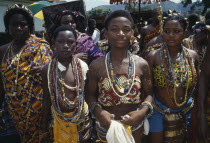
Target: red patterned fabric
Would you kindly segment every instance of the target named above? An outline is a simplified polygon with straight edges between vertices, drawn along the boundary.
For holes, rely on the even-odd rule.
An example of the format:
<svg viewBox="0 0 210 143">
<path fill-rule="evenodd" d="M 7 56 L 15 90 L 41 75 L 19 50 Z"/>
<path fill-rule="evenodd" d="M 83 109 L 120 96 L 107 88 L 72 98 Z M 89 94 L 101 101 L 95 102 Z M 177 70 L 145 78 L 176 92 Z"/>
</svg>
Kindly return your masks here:
<svg viewBox="0 0 210 143">
<path fill-rule="evenodd" d="M 100 105 L 107 106 L 115 106 L 125 104 L 138 104 L 140 103 L 140 99 L 141 91 L 140 93 L 141 85 L 140 77 L 137 75 L 136 75 L 134 80 L 134 84 L 130 92 L 127 96 L 124 96 L 118 92 L 117 93 L 124 97 L 121 97 L 117 96 L 114 92 L 111 86 L 107 76 L 102 77 L 100 78 L 98 86 L 99 86 L 99 90 L 98 101 L 102 104 Z M 122 82 L 126 80 L 127 80 L 128 76 L 127 74 L 117 74 L 118 79 Z M 115 87 L 114 86 L 116 92 L 117 91 Z"/>
</svg>

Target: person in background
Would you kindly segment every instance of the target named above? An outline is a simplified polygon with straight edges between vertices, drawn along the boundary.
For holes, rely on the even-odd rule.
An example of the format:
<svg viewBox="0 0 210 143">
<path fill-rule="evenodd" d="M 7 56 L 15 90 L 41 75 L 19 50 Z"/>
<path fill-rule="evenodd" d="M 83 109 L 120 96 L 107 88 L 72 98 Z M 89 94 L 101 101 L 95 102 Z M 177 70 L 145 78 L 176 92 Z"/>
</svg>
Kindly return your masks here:
<svg viewBox="0 0 210 143">
<path fill-rule="evenodd" d="M 187 37 L 188 37 L 194 34 L 193 27 L 196 23 L 197 22 L 201 21 L 200 20 L 200 17 L 196 14 L 191 14 L 188 18 L 188 26 L 187 30 L 188 32 L 186 36 Z"/>
<path fill-rule="evenodd" d="M 92 61 L 100 57 L 104 56 L 100 49 L 97 46 L 94 42 L 91 37 L 84 33 L 80 33 L 80 30 L 79 32 L 81 26 L 79 25 L 84 25 L 83 22 L 84 20 L 85 22 L 85 18 L 80 12 L 67 10 L 62 10 L 57 13 L 54 18 L 54 24 L 55 24 L 51 31 L 53 32 L 56 27 L 63 25 L 70 25 L 77 30 L 77 35 L 78 33 L 77 40 L 77 45 L 75 50 L 73 54 L 84 61 L 89 65 Z"/>
<path fill-rule="evenodd" d="M 160 26 L 158 16 L 158 10 L 156 9 L 155 8 L 152 12 L 153 17 L 152 18 L 152 23 L 141 28 L 140 33 L 141 36 L 140 41 L 140 54 L 144 49 L 146 44 L 152 39 L 160 34 Z"/>
<path fill-rule="evenodd" d="M 94 43 L 97 43 L 100 39 L 100 32 L 96 27 L 96 21 L 93 19 L 89 19 L 88 22 L 88 27 L 86 33 L 87 35 L 91 36 L 92 40 L 93 38 Z"/>
<path fill-rule="evenodd" d="M 203 26 L 198 34 L 203 37 L 202 38 L 200 41 L 205 50 L 204 51 L 202 54 L 200 70 L 201 71 L 200 75 L 199 86 L 199 94 L 198 103 L 200 103 L 198 107 L 198 112 L 197 116 L 198 114 L 197 131 L 198 142 L 195 143 L 209 143 L 210 141 L 210 131 L 209 133 L 210 125 L 210 108 L 209 110 L 210 104 L 210 89 L 209 91 L 210 83 L 210 67 L 209 59 L 210 55 L 210 20 L 207 20 L 205 24 Z"/>
<path fill-rule="evenodd" d="M 33 35 L 34 29 L 34 23 L 32 14 L 24 5 L 16 4 L 8 8 L 4 16 L 4 22 L 6 30 L 12 37 L 12 41 L 0 47 L 0 70 L 1 74 L 0 83 L 0 97 L 1 103 L 0 103 L 3 121 L 4 121 L 3 128 L 6 133 L 10 134 L 11 125 L 14 123 L 16 130 L 20 137 L 21 143 L 39 143 L 39 137 L 42 132 L 40 128 L 42 124 L 40 121 L 42 110 L 43 93 L 42 86 L 42 79 L 39 73 L 43 66 L 49 63 L 53 54 L 47 42 Z M 15 137 L 10 139 L 14 141 Z"/>
</svg>

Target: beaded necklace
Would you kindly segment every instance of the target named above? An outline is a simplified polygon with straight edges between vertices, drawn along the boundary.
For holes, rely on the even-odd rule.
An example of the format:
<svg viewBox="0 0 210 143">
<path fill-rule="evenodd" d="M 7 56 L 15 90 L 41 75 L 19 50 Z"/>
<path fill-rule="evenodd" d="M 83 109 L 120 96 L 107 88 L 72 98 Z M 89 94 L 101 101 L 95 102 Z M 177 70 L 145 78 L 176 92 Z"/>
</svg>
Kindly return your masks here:
<svg viewBox="0 0 210 143">
<path fill-rule="evenodd" d="M 59 70 L 59 81 L 61 85 L 61 87 L 63 94 L 62 93 L 63 100 L 62 100 L 64 104 L 66 107 L 71 109 L 76 107 L 77 106 L 74 101 L 70 101 L 66 96 L 65 92 L 64 87 L 71 91 L 75 91 L 77 89 L 77 85 L 79 85 L 78 80 L 75 78 L 77 78 L 76 75 L 77 77 L 77 72 L 75 70 L 77 69 L 74 67 L 77 67 L 76 61 L 73 59 L 72 58 L 71 67 L 72 65 L 72 70 L 74 78 L 75 82 L 76 80 L 76 86 L 74 87 L 70 87 L 72 86 L 67 85 L 62 77 L 62 76 L 61 72 L 63 72 Z"/>
<path fill-rule="evenodd" d="M 189 88 L 189 70 L 190 70 L 188 66 L 192 67 L 191 68 L 192 73 L 193 77 L 193 85 L 191 89 L 190 96 L 191 97 L 195 88 L 196 78 L 197 80 L 195 68 L 189 53 L 186 48 L 182 46 L 181 52 L 180 55 L 179 66 L 181 67 L 180 72 L 181 73 L 175 73 L 174 70 L 173 64 L 167 47 L 165 43 L 160 54 L 160 59 L 162 62 L 161 67 L 161 71 L 162 75 L 164 78 L 168 83 L 173 85 L 173 93 L 174 91 L 173 99 L 176 105 L 179 107 L 183 106 L 187 101 L 187 97 Z M 184 99 L 182 103 L 178 103 L 176 99 L 176 90 L 179 86 L 180 88 L 185 81 L 186 83 L 186 89 Z M 180 82 L 178 83 L 177 84 L 178 78 L 180 78 Z M 184 72 L 185 74 L 183 77 L 182 74 L 180 74 Z M 168 76 L 165 74 L 168 73 Z"/>
<path fill-rule="evenodd" d="M 105 59 L 106 73 L 107 71 L 108 79 L 112 89 L 117 96 L 119 97 L 123 97 L 127 96 L 130 92 L 133 86 L 135 77 L 135 62 L 133 58 L 131 53 L 128 51 L 129 60 L 128 75 L 128 79 L 124 82 L 122 84 L 114 72 L 113 67 L 110 56 L 110 52 L 107 53 Z M 120 94 L 116 93 L 119 92 Z M 116 87 L 117 91 L 115 89 Z M 124 95 L 119 95 L 122 94 Z"/>
<path fill-rule="evenodd" d="M 11 58 L 13 58 L 11 62 L 12 63 L 16 61 L 17 61 L 16 73 L 15 72 L 15 76 L 16 74 L 14 83 L 14 88 L 12 96 L 16 96 L 17 95 L 18 81 L 18 76 L 20 68 L 19 65 L 21 55 L 25 48 L 25 46 L 23 46 L 23 47 L 20 51 L 19 53 L 14 56 L 13 50 L 13 46 L 14 42 L 13 40 L 7 49 L 7 51 L 6 51 L 2 60 L 2 61 L 5 60 L 6 54 L 8 59 Z M 5 85 L 5 81 L 3 81 L 4 83 L 4 87 Z M 11 57 L 9 56 L 10 54 L 11 56 Z M 6 89 L 5 86 L 4 88 Z"/>
<path fill-rule="evenodd" d="M 63 113 L 60 108 L 59 103 L 60 105 L 59 101 L 65 105 L 67 107 L 71 108 L 77 106 L 69 104 L 73 101 L 70 101 L 67 99 L 66 98 L 64 90 L 58 90 L 62 88 L 63 84 L 61 82 L 57 82 L 59 81 L 59 76 L 58 63 L 57 57 L 55 57 L 51 62 L 48 68 L 48 87 L 50 92 L 52 104 L 52 108 L 54 108 L 54 114 L 55 114 L 59 117 L 66 122 L 77 123 L 81 122 L 85 119 L 83 119 L 84 103 L 84 81 L 82 77 L 81 65 L 77 59 L 73 57 L 72 60 L 73 69 L 76 81 L 76 97 L 78 97 L 78 103 L 77 107 L 79 108 L 75 108 L 75 112 L 73 114 Z"/>
</svg>

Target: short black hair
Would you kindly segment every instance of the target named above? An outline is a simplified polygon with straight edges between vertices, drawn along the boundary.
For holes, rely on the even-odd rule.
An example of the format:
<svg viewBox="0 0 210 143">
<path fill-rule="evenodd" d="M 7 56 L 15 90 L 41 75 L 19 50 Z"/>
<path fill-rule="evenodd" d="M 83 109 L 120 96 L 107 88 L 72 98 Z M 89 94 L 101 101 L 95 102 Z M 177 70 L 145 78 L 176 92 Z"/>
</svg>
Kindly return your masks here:
<svg viewBox="0 0 210 143">
<path fill-rule="evenodd" d="M 54 30 L 53 34 L 53 38 L 56 39 L 56 37 L 57 37 L 59 32 L 68 30 L 72 32 L 74 35 L 76 40 L 77 38 L 77 33 L 74 28 L 71 27 L 73 26 L 67 25 L 61 25 L 63 26 L 59 26 Z"/>
<path fill-rule="evenodd" d="M 163 29 L 168 21 L 175 20 L 179 21 L 180 24 L 184 30 L 186 30 L 188 25 L 187 26 L 187 22 L 183 16 L 177 15 L 176 16 L 175 15 L 168 17 L 164 22 Z"/>
<path fill-rule="evenodd" d="M 200 17 L 196 14 L 192 14 L 188 16 L 189 26 L 191 26 L 191 27 L 196 24 L 196 22 L 200 21 Z"/>
<path fill-rule="evenodd" d="M 88 25 L 96 24 L 96 20 L 92 19 L 89 19 L 88 21 Z"/>
<path fill-rule="evenodd" d="M 128 19 L 131 23 L 132 28 L 134 28 L 134 23 L 133 19 L 131 15 L 128 11 L 124 10 L 117 10 L 112 12 L 105 18 L 104 22 L 104 26 L 107 30 L 108 28 L 108 26 L 111 20 L 118 17 L 124 17 Z"/>
<path fill-rule="evenodd" d="M 207 20 L 205 21 L 210 20 L 210 11 L 207 11 L 205 15 L 205 20 Z"/>
<path fill-rule="evenodd" d="M 27 23 L 28 22 L 30 33 L 34 33 L 34 21 L 33 16 L 30 10 L 25 7 L 24 5 L 20 4 L 16 4 L 8 8 L 6 12 L 5 11 L 4 20 L 5 30 L 8 34 L 9 30 L 9 26 L 10 18 L 15 14 L 19 14 L 23 15 L 26 19 Z"/>
<path fill-rule="evenodd" d="M 208 19 L 205 23 L 206 25 L 210 25 L 210 19 Z"/>
</svg>

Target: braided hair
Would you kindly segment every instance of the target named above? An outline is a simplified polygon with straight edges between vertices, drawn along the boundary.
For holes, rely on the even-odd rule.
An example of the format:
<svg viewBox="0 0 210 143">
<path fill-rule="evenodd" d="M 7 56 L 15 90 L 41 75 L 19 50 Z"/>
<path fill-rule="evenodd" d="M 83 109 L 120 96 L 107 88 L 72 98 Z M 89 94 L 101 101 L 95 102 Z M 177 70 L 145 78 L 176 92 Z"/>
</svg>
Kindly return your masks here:
<svg viewBox="0 0 210 143">
<path fill-rule="evenodd" d="M 184 30 L 186 30 L 188 25 L 187 22 L 183 16 L 177 15 L 173 15 L 169 17 L 164 21 L 163 28 L 164 28 L 167 22 L 173 20 L 177 20 L 180 24 Z"/>
</svg>

